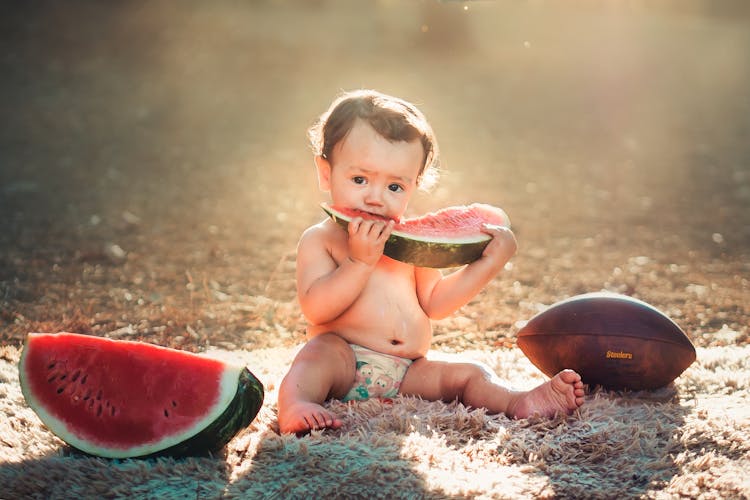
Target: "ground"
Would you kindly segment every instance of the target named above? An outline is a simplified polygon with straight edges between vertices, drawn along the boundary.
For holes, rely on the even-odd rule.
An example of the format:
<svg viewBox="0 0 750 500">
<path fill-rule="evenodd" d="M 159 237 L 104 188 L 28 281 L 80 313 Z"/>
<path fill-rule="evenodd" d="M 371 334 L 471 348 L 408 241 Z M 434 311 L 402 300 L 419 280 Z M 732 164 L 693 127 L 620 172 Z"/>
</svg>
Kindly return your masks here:
<svg viewBox="0 0 750 500">
<path fill-rule="evenodd" d="M 304 2 L 259 0 L 252 2 L 36 2 L 5 8 L 0 31 L 0 337 L 3 344 L 20 344 L 28 332 L 61 330 L 145 341 L 196 351 L 212 346 L 249 350 L 302 343 L 305 328 L 294 293 L 295 246 L 302 229 L 324 217 L 305 130 L 341 89 L 371 87 L 415 101 L 432 121 L 442 149 L 443 176 L 436 188 L 413 201 L 411 214 L 476 201 L 499 205 L 510 214 L 520 250 L 506 270 L 458 314 L 435 324 L 435 348 L 446 350 L 514 348 L 517 328 L 547 305 L 575 294 L 604 289 L 631 295 L 653 304 L 675 320 L 697 346 L 747 344 L 750 329 L 750 83 L 748 11 L 742 3 L 676 2 L 656 8 L 629 2 L 573 2 L 558 6 L 537 2 Z"/>
</svg>

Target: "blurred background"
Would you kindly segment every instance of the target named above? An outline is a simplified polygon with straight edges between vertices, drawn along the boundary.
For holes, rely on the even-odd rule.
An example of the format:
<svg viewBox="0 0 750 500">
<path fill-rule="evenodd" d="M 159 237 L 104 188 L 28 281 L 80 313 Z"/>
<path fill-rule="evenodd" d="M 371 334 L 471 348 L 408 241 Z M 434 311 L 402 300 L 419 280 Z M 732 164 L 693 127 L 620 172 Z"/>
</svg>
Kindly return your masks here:
<svg viewBox="0 0 750 500">
<path fill-rule="evenodd" d="M 416 102 L 434 126 L 442 151 L 442 176 L 437 188 L 414 199 L 410 214 L 476 201 L 502 206 L 511 217 L 521 246 L 512 266 L 461 316 L 475 326 L 478 342 L 511 337 L 519 322 L 545 305 L 573 294 L 602 289 L 628 293 L 656 304 L 684 326 L 694 340 L 724 332 L 726 342 L 747 341 L 750 295 L 750 3 L 739 1 L 514 1 L 360 0 L 150 1 L 5 2 L 0 27 L 0 319 L 6 341 L 34 328 L 72 328 L 144 338 L 171 333 L 203 342 L 222 334 L 236 345 L 257 345 L 268 328 L 282 328 L 287 341 L 299 341 L 303 325 L 294 304 L 293 253 L 300 231 L 323 217 L 318 205 L 326 196 L 318 190 L 306 129 L 342 89 L 373 88 Z M 472 328 L 455 320 L 437 327 L 438 336 Z"/>
</svg>

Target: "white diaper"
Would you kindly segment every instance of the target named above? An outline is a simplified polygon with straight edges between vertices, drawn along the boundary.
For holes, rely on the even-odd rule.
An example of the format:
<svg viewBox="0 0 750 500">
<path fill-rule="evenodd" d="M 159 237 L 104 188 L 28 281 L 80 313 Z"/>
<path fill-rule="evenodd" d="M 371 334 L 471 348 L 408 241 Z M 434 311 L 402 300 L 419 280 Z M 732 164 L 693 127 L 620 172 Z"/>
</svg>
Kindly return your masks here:
<svg viewBox="0 0 750 500">
<path fill-rule="evenodd" d="M 356 372 L 354 384 L 342 401 L 365 400 L 372 398 L 391 398 L 397 395 L 402 381 L 413 360 L 378 352 L 355 344 L 350 344 L 356 359 Z"/>
</svg>

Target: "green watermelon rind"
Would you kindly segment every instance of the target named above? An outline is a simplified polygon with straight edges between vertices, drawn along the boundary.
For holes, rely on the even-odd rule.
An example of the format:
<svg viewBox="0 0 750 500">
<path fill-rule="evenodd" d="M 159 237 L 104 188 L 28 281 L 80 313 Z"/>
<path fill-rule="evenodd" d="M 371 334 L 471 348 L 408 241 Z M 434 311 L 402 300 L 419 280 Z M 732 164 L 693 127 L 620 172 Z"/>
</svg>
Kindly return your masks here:
<svg viewBox="0 0 750 500">
<path fill-rule="evenodd" d="M 146 458 L 154 456 L 167 456 L 176 457 L 204 455 L 208 452 L 215 452 L 220 450 L 230 442 L 237 434 L 241 430 L 249 425 L 257 415 L 262 405 L 264 397 L 263 384 L 245 367 L 240 373 L 237 391 L 234 397 L 223 413 L 206 427 L 193 436 L 164 450 L 158 451 L 134 458 Z"/>
<path fill-rule="evenodd" d="M 440 268 L 458 267 L 475 261 L 481 257 L 484 250 L 491 239 L 491 235 L 483 234 L 475 237 L 461 238 L 449 238 L 421 237 L 393 230 L 384 247 L 384 254 L 393 259 L 419 267 Z M 324 203 L 320 205 L 329 217 L 346 229 L 351 218 Z"/>
<path fill-rule="evenodd" d="M 246 367 L 225 363 L 220 384 L 221 389 L 218 401 L 205 416 L 188 430 L 166 437 L 159 441 L 146 443 L 128 448 L 118 448 L 99 445 L 85 438 L 79 436 L 62 421 L 50 413 L 41 402 L 36 399 L 25 375 L 25 363 L 29 349 L 28 344 L 23 350 L 19 364 L 19 379 L 22 393 L 27 403 L 49 430 L 73 448 L 87 454 L 107 458 L 137 458 L 153 456 L 180 456 L 213 452 L 223 448 L 237 433 L 254 419 L 262 405 L 264 392 L 262 384 Z M 35 336 L 47 334 L 29 334 L 29 341 Z"/>
</svg>

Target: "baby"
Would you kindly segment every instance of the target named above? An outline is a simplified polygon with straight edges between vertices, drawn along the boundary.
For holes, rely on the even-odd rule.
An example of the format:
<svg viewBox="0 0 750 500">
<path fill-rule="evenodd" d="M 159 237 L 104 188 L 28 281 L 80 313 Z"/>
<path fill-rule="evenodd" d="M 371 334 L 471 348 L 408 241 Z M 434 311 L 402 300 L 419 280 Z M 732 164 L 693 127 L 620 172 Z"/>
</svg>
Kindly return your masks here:
<svg viewBox="0 0 750 500">
<path fill-rule="evenodd" d="M 359 400 L 371 397 L 391 398 L 398 394 L 418 396 L 426 400 L 461 401 L 465 406 L 486 408 L 492 413 L 503 413 L 512 418 L 525 418 L 532 415 L 553 416 L 556 412 L 569 413 L 584 403 L 584 390 L 579 374 L 567 369 L 530 391 L 513 391 L 498 384 L 495 374 L 479 364 L 431 359 L 428 355 L 432 337 L 431 319 L 445 318 L 472 299 L 501 270 L 517 250 L 516 240 L 510 228 L 489 226 L 483 229 L 493 237 L 479 259 L 445 276 L 437 269 L 415 267 L 383 256 L 384 246 L 396 221 L 402 217 L 414 192 L 434 178 L 438 153 L 435 137 L 423 114 L 409 102 L 370 90 L 347 92 L 335 100 L 310 131 L 320 188 L 330 193 L 333 206 L 355 209 L 391 219 L 387 222 L 354 218 L 345 230 L 329 218 L 309 228 L 302 234 L 297 251 L 296 278 L 300 308 L 308 321 L 307 342 L 298 353 L 280 386 L 278 402 L 279 425 L 281 433 L 303 433 L 314 429 L 339 428 L 343 421 L 322 406 L 327 399 Z"/>
</svg>

